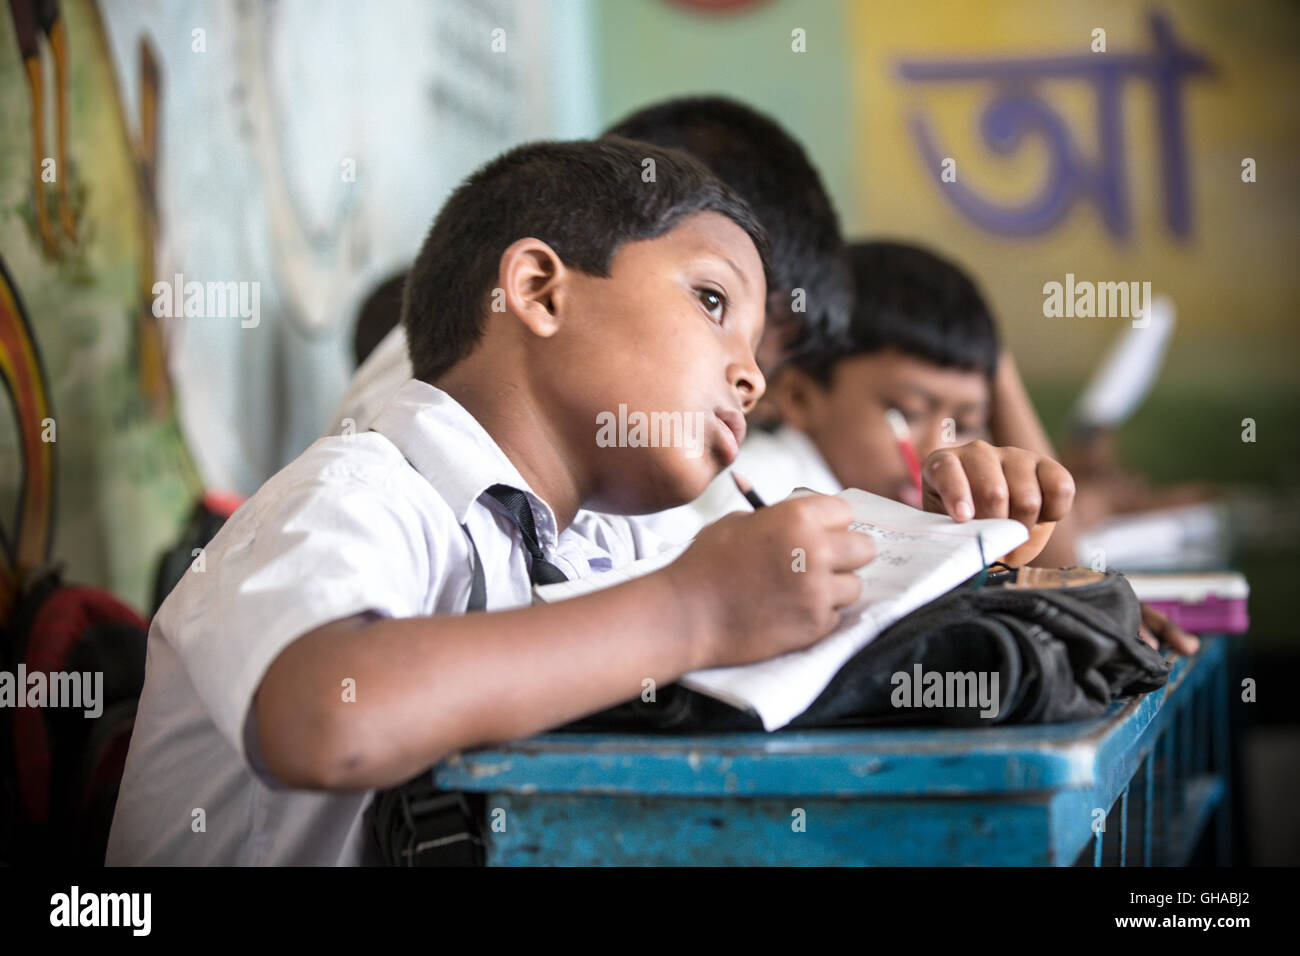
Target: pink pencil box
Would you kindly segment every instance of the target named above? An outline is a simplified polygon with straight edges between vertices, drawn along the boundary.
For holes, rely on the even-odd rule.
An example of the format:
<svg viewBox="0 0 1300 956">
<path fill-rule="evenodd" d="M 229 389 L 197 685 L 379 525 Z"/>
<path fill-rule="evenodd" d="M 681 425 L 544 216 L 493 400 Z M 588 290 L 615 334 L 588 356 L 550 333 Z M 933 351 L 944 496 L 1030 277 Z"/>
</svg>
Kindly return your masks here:
<svg viewBox="0 0 1300 956">
<path fill-rule="evenodd" d="M 1179 626 L 1188 631 L 1199 634 L 1230 633 L 1245 633 L 1249 627 L 1248 606 L 1249 586 L 1244 576 L 1236 572 L 1187 574 L 1129 574 L 1125 576 L 1140 600 L 1167 615 Z"/>
</svg>

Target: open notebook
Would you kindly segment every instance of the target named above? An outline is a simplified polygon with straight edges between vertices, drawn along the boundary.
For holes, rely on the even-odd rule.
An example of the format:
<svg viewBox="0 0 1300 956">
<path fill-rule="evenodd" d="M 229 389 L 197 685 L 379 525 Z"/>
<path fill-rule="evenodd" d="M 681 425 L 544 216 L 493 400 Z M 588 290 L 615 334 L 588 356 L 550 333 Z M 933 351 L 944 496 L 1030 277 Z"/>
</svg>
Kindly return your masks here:
<svg viewBox="0 0 1300 956">
<path fill-rule="evenodd" d="M 959 524 L 947 516 L 932 514 L 861 490 L 850 489 L 837 494 L 852 506 L 854 520 L 850 527 L 875 538 L 878 556 L 857 572 L 863 583 L 862 601 L 843 612 L 840 627 L 811 647 L 752 664 L 695 671 L 682 677 L 681 684 L 757 714 L 768 731 L 781 728 L 807 709 L 841 668 L 859 650 L 895 621 L 982 570 L 981 552 L 991 562 L 1027 541 L 1029 531 L 1016 520 L 980 519 Z M 664 567 L 685 549 L 674 548 L 615 570 L 585 578 L 535 587 L 536 597 L 549 603 L 608 587 Z M 791 497 L 813 492 L 798 488 Z"/>
</svg>

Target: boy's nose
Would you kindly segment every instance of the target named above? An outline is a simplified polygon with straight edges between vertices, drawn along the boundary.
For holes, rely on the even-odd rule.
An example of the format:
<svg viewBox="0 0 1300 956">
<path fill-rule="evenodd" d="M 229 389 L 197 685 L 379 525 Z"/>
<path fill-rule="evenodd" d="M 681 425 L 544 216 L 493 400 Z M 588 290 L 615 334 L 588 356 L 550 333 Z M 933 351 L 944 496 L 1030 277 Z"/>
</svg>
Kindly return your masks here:
<svg viewBox="0 0 1300 956">
<path fill-rule="evenodd" d="M 748 414 L 765 392 L 766 386 L 765 378 L 751 356 L 748 361 L 734 363 L 730 370 L 729 380 L 732 387 L 740 399 L 742 412 Z"/>
</svg>

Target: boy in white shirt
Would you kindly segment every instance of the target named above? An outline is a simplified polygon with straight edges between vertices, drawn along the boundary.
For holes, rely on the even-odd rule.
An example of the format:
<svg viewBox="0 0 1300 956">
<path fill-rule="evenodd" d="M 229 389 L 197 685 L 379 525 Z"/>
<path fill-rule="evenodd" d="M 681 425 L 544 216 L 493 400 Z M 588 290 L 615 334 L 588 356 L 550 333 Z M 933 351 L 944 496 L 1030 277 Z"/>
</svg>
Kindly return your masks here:
<svg viewBox="0 0 1300 956">
<path fill-rule="evenodd" d="M 614 137 L 592 143 L 536 144 L 511 151 L 467 179 L 440 212 L 409 277 L 402 314 L 416 379 L 404 385 L 366 433 L 321 439 L 241 506 L 165 602 L 151 627 L 145 684 L 109 843 L 107 863 L 354 864 L 369 860 L 365 812 L 375 789 L 395 786 L 458 750 L 532 735 L 636 696 L 646 678 L 665 684 L 696 668 L 748 663 L 807 646 L 830 631 L 860 591 L 854 571 L 874 556 L 870 538 L 847 530 L 851 510 L 839 499 L 815 496 L 717 522 L 662 571 L 564 603 L 529 606 L 531 585 L 623 564 L 655 547 L 620 514 L 660 510 L 692 500 L 734 457 L 764 382 L 753 355 L 763 331 L 766 290 L 765 235 L 745 204 L 687 155 Z M 697 416 L 702 444 L 606 446 L 600 423 L 619 408 Z M 1070 507 L 1069 473 L 1044 461 L 1048 481 L 1031 480 L 1037 456 L 1006 458 L 1013 495 L 1040 500 L 1047 519 Z M 946 507 L 964 516 L 973 512 L 965 467 L 1002 470 L 1003 460 L 983 457 L 939 477 Z M 807 569 L 794 574 L 788 556 L 802 547 Z M 488 613 L 464 614 L 477 598 Z"/>
<path fill-rule="evenodd" d="M 410 278 L 404 318 L 417 373 L 375 419 L 373 431 L 322 439 L 270 480 L 239 509 L 164 603 L 151 626 L 145 684 L 110 838 L 107 863 L 360 863 L 367 857 L 363 814 L 375 788 L 396 785 L 459 749 L 533 734 L 635 696 L 646 677 L 666 683 L 697 667 L 757 660 L 806 645 L 827 632 L 858 590 L 852 571 L 872 557 L 841 503 L 826 499 L 720 532 L 662 572 L 566 605 L 528 607 L 532 583 L 550 575 L 583 576 L 655 551 L 654 541 L 620 517 L 598 517 L 579 509 L 654 510 L 691 499 L 735 453 L 744 415 L 764 389 L 752 354 L 764 327 L 765 237 L 745 205 L 689 157 L 622 140 L 524 146 L 487 165 L 453 195 L 434 224 Z M 599 414 L 622 403 L 644 410 L 674 409 L 700 416 L 703 447 L 606 448 L 595 442 Z M 794 542 L 811 542 L 823 561 L 803 576 L 781 572 Z M 464 615 L 479 570 L 488 613 Z M 646 158 L 656 161 L 656 182 L 641 180 Z"/>
</svg>

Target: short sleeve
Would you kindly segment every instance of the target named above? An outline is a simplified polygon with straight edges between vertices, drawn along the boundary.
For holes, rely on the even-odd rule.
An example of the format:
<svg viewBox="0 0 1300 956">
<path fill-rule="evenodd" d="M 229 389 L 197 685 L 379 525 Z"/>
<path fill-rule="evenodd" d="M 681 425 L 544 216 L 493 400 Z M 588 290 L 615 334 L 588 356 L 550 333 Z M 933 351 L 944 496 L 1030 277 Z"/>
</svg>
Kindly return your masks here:
<svg viewBox="0 0 1300 956">
<path fill-rule="evenodd" d="M 368 611 L 391 618 L 419 615 L 427 603 L 430 582 L 441 580 L 444 569 L 431 568 L 433 549 L 428 547 L 420 514 L 387 489 L 355 482 L 312 479 L 273 494 L 266 488 L 242 507 L 204 550 L 201 570 L 190 569 L 159 611 L 158 623 L 166 640 L 176 649 L 206 710 L 221 733 L 251 767 L 257 756 L 247 748 L 246 722 L 256 689 L 276 656 L 295 639 L 325 623 Z"/>
</svg>

